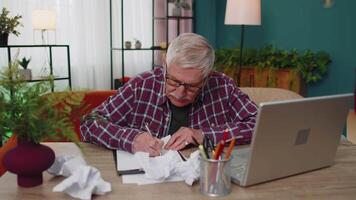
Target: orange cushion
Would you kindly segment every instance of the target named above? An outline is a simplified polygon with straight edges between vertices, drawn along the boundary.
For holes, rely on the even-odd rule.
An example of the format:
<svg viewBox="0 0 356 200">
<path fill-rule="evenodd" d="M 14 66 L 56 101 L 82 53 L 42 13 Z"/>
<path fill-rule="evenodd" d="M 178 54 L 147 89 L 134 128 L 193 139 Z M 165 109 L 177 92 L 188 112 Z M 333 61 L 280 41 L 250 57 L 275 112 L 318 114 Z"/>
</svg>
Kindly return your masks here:
<svg viewBox="0 0 356 200">
<path fill-rule="evenodd" d="M 90 91 L 86 93 L 82 103 L 84 103 L 83 110 L 75 111 L 72 116 L 71 118 L 74 125 L 75 131 L 77 134 L 78 138 L 81 138 L 80 129 L 80 120 L 82 116 L 90 112 L 95 108 L 98 106 L 108 98 L 108 97 L 113 95 L 116 94 L 116 90 L 103 90 L 101 91 Z"/>
<path fill-rule="evenodd" d="M 12 135 L 4 145 L 0 149 L 0 176 L 1 176 L 7 171 L 4 166 L 3 163 L 3 159 L 5 154 L 13 148 L 17 146 L 17 137 L 14 135 Z"/>
</svg>

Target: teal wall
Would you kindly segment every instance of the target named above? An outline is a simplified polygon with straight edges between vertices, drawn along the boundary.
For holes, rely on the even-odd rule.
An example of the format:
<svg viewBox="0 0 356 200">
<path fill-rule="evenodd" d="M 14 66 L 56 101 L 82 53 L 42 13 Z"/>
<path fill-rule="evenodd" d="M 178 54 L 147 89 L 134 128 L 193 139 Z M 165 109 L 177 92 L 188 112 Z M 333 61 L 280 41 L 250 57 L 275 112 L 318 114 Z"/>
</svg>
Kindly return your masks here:
<svg viewBox="0 0 356 200">
<path fill-rule="evenodd" d="M 327 9 L 323 8 L 322 0 L 262 0 L 262 26 L 245 26 L 245 47 L 259 47 L 269 44 L 273 44 L 280 48 L 285 49 L 297 48 L 299 50 L 310 49 L 314 51 L 322 50 L 328 52 L 331 56 L 333 63 L 329 66 L 329 70 L 327 76 L 322 81 L 308 86 L 308 96 L 314 96 L 343 93 L 348 92 L 353 92 L 355 76 L 356 60 L 356 11 L 356 0 L 335 0 L 334 7 Z M 196 32 L 203 35 L 208 38 L 216 48 L 229 47 L 239 45 L 240 37 L 240 26 L 236 25 L 230 26 L 224 24 L 224 20 L 226 0 L 196 0 Z"/>
<path fill-rule="evenodd" d="M 195 32 L 196 32 L 206 37 L 213 46 L 216 47 L 216 35 L 217 15 L 217 11 L 216 7 L 218 3 L 219 0 L 195 0 L 195 22 L 194 20 Z"/>
</svg>

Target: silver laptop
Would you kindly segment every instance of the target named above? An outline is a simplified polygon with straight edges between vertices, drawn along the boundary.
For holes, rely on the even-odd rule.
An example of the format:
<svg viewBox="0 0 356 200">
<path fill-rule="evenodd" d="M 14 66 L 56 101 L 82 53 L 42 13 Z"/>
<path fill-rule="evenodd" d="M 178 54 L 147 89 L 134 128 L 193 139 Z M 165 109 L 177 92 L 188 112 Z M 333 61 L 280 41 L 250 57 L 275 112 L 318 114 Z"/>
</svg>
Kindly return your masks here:
<svg viewBox="0 0 356 200">
<path fill-rule="evenodd" d="M 247 186 L 313 170 L 325 167 L 332 165 L 346 120 L 348 112 L 352 104 L 353 94 L 338 95 L 308 98 L 275 102 L 261 103 L 251 144 L 249 147 L 243 147 L 235 149 L 233 153 L 232 168 L 232 181 L 242 186 Z"/>
</svg>

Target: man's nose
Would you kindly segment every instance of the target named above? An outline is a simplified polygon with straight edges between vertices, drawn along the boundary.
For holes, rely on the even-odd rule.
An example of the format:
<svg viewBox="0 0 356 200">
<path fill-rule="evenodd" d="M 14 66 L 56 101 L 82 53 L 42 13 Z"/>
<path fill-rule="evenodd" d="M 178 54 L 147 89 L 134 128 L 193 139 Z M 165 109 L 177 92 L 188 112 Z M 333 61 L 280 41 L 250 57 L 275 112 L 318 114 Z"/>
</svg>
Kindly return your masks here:
<svg viewBox="0 0 356 200">
<path fill-rule="evenodd" d="M 182 97 L 184 97 L 186 93 L 186 89 L 185 89 L 184 85 L 181 85 L 176 88 L 176 92 L 177 96 Z"/>
</svg>

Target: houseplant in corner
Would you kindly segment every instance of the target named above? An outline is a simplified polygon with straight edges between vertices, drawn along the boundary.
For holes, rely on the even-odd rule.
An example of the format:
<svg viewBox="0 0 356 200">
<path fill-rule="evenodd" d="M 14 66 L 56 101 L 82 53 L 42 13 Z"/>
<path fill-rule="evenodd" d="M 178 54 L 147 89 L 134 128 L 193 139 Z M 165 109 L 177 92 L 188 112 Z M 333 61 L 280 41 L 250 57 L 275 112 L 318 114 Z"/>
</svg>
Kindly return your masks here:
<svg viewBox="0 0 356 200">
<path fill-rule="evenodd" d="M 21 15 L 17 15 L 13 17 L 8 16 L 10 12 L 4 7 L 1 12 L 0 15 L 0 46 L 6 46 L 8 43 L 8 38 L 9 34 L 13 34 L 17 36 L 20 34 L 17 30 L 16 31 L 17 26 L 22 25 L 19 20 L 23 17 Z"/>
<path fill-rule="evenodd" d="M 26 57 L 23 57 L 22 60 L 18 60 L 19 64 L 23 69 L 19 69 L 21 70 L 19 72 L 22 77 L 26 80 L 31 80 L 32 78 L 32 73 L 31 69 L 28 69 L 28 65 L 31 60 L 31 58 L 27 59 Z"/>
<path fill-rule="evenodd" d="M 6 169 L 11 172 L 17 174 L 18 185 L 24 187 L 32 187 L 42 184 L 42 172 L 47 169 L 53 164 L 55 156 L 52 149 L 39 143 L 44 140 L 54 140 L 64 137 L 73 141 L 77 141 L 73 125 L 70 118 L 73 109 L 79 108 L 85 93 L 75 92 L 68 92 L 52 93 L 50 92 L 53 85 L 53 78 L 49 77 L 45 80 L 32 84 L 25 81 L 19 73 L 19 67 L 18 62 L 13 62 L 5 71 L 1 72 L 0 83 L 0 137 L 5 133 L 12 132 L 18 137 L 18 145 L 6 153 L 3 159 L 3 163 Z"/>
</svg>

